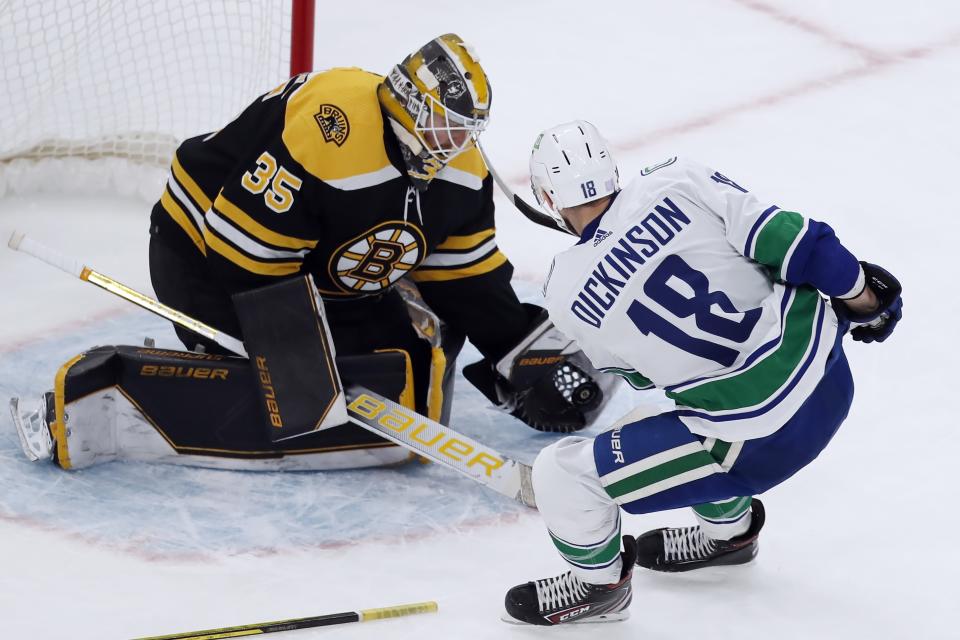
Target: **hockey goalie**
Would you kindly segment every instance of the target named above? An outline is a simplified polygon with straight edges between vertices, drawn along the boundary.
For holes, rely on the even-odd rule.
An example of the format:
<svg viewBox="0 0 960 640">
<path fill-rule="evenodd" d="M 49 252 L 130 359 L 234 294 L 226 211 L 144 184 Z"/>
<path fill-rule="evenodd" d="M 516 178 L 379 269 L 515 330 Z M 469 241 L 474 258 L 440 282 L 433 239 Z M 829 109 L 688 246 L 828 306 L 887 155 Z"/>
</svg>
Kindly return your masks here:
<svg viewBox="0 0 960 640">
<path fill-rule="evenodd" d="M 592 368 L 577 346 L 553 327 L 541 309 L 520 302 L 510 284 L 512 266 L 496 246 L 491 178 L 474 143 L 490 117 L 491 85 L 473 50 L 450 33 L 411 53 L 385 77 L 357 69 L 338 69 L 297 76 L 257 98 L 221 130 L 186 139 L 175 152 L 166 188 L 151 213 L 149 261 L 154 291 L 163 303 L 244 342 L 251 358 L 236 357 L 216 342 L 182 327 L 175 327 L 186 351 L 140 347 L 98 347 L 64 363 L 36 410 L 22 411 L 14 400 L 14 417 L 26 455 L 70 469 L 120 459 L 246 469 L 337 469 L 395 464 L 409 457 L 405 450 L 345 422 L 343 384 L 359 384 L 444 424 L 450 417 L 455 358 L 468 338 L 484 358 L 464 368 L 464 376 L 497 406 L 539 431 L 572 432 L 589 424 L 612 394 L 615 379 Z"/>
</svg>

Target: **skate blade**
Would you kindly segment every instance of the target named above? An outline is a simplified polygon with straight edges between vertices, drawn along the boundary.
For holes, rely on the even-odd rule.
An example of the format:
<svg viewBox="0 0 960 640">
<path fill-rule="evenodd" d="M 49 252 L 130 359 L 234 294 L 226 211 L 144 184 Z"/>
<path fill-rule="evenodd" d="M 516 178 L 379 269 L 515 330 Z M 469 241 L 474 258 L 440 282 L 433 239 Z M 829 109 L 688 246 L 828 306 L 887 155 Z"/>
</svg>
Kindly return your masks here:
<svg viewBox="0 0 960 640">
<path fill-rule="evenodd" d="M 9 404 L 15 428 L 24 454 L 32 463 L 44 459 L 48 460 L 52 458 L 52 441 L 47 430 L 46 435 L 40 430 L 46 427 L 38 427 L 29 432 L 19 411 L 19 398 L 12 397 Z M 31 427 L 34 427 L 33 423 L 31 419 Z"/>
<path fill-rule="evenodd" d="M 552 626 L 558 626 L 579 625 L 596 623 L 617 622 L 625 620 L 630 617 L 629 608 L 619 612 L 603 614 L 586 618 L 572 620 L 569 622 L 565 622 L 561 625 L 549 625 Z M 517 626 L 541 626 L 531 624 L 514 618 L 504 610 L 501 615 L 501 620 L 509 624 Z"/>
<path fill-rule="evenodd" d="M 23 422 L 19 412 L 19 398 L 15 397 L 10 399 L 9 405 L 14 424 L 19 440 L 22 449 L 27 458 L 32 462 L 38 461 L 39 457 L 31 449 L 26 438 Z"/>
</svg>

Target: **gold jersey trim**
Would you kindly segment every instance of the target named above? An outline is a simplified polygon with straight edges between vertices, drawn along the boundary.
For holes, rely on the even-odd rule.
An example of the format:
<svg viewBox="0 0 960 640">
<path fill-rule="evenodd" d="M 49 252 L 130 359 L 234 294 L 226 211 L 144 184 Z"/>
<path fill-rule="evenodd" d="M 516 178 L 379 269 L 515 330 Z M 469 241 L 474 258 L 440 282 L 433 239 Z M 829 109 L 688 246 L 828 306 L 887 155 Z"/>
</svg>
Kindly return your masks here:
<svg viewBox="0 0 960 640">
<path fill-rule="evenodd" d="M 480 275 L 491 272 L 508 261 L 506 256 L 497 250 L 487 258 L 473 265 L 456 269 L 418 269 L 411 274 L 412 279 L 417 282 L 446 281 L 460 279 Z"/>
<path fill-rule="evenodd" d="M 214 206 L 215 210 L 222 214 L 252 238 L 276 247 L 291 249 L 296 251 L 315 248 L 319 241 L 289 236 L 278 233 L 259 223 L 229 200 L 222 193 L 217 196 Z"/>
<path fill-rule="evenodd" d="M 462 251 L 472 249 L 478 247 L 486 240 L 495 234 L 495 230 L 491 228 L 473 234 L 461 236 L 449 236 L 441 243 L 436 248 L 437 252 L 445 250 L 452 251 Z"/>
<path fill-rule="evenodd" d="M 374 186 L 384 183 L 402 176 L 402 174 L 392 165 L 388 165 L 378 170 L 369 173 L 352 176 L 341 179 L 329 179 L 325 182 L 335 188 L 346 191 L 353 190 L 357 190 Z"/>
<path fill-rule="evenodd" d="M 165 188 L 160 200 L 161 204 L 163 208 L 179 227 L 181 227 L 193 243 L 202 254 L 206 255 L 206 246 L 201 233 L 192 222 L 189 216 L 171 194 L 169 188 Z"/>
<path fill-rule="evenodd" d="M 211 199 L 203 191 L 199 186 L 189 175 L 182 166 L 176 154 L 175 153 L 172 164 L 172 171 L 176 179 L 187 191 L 192 198 L 200 207 L 202 211 L 208 210 L 211 205 Z"/>
<path fill-rule="evenodd" d="M 497 251 L 496 239 L 491 237 L 484 242 L 479 246 L 471 250 L 452 252 L 438 251 L 433 253 L 424 260 L 421 266 L 429 269 L 442 268 L 465 267 L 479 262 Z"/>
<path fill-rule="evenodd" d="M 383 144 L 384 122 L 376 90 L 383 77 L 356 68 L 339 68 L 312 75 L 287 101 L 282 140 L 293 159 L 302 165 L 310 174 L 323 181 L 349 181 L 359 177 L 386 171 L 392 167 Z"/>
<path fill-rule="evenodd" d="M 212 249 L 227 260 L 245 270 L 255 274 L 278 277 L 297 274 L 300 270 L 303 261 L 293 262 L 264 262 L 252 259 L 248 257 L 222 240 L 209 229 L 205 227 L 204 238 L 208 247 Z"/>
<path fill-rule="evenodd" d="M 468 174 L 477 178 L 481 181 L 490 174 L 477 147 L 474 145 L 452 159 L 445 169 L 451 169 Z"/>
</svg>

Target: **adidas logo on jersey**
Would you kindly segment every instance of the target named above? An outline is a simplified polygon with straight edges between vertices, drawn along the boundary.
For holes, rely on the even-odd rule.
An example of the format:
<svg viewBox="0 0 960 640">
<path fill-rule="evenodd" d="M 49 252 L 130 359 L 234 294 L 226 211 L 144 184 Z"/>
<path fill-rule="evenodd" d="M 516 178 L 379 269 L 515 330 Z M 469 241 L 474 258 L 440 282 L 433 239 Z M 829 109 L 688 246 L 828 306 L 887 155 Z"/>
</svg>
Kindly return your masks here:
<svg viewBox="0 0 960 640">
<path fill-rule="evenodd" d="M 601 242 L 611 235 L 611 232 L 602 230 L 598 228 L 595 234 L 593 241 L 593 245 L 594 247 L 598 246 Z"/>
</svg>

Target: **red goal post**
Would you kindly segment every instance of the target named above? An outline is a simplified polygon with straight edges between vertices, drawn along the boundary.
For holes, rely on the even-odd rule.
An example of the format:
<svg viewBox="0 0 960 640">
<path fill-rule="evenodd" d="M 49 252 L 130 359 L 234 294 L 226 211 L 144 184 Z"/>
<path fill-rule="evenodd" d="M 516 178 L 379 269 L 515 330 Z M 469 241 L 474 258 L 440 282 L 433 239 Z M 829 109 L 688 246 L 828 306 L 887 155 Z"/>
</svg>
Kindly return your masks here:
<svg viewBox="0 0 960 640">
<path fill-rule="evenodd" d="M 24 165 L 53 160 L 59 178 L 66 164 L 104 159 L 138 165 L 168 167 L 173 150 L 184 138 L 221 127 L 256 96 L 276 86 L 291 75 L 312 69 L 315 0 L 151 0 L 147 1 L 87 0 L 58 0 L 54 2 L 0 1 L 0 152 L 0 194 L 25 182 Z"/>
</svg>

